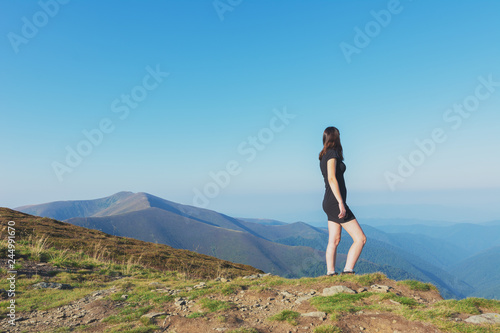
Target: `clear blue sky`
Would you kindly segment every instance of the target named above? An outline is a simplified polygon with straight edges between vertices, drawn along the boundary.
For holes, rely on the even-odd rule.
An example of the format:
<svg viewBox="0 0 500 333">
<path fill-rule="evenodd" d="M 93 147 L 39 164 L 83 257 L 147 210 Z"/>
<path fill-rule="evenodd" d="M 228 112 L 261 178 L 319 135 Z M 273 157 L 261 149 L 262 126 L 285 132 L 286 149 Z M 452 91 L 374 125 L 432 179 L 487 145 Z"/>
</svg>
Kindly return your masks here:
<svg viewBox="0 0 500 333">
<path fill-rule="evenodd" d="M 0 151 L 0 206 L 10 207 L 59 200 L 88 199 L 106 196 L 122 190 L 146 192 L 186 204 L 201 204 L 204 199 L 194 200 L 196 188 L 208 199 L 208 207 L 234 216 L 262 217 L 286 220 L 320 221 L 326 217 L 320 208 L 324 187 L 317 160 L 323 128 L 333 125 L 340 128 L 347 167 L 348 203 L 364 217 L 405 217 L 405 205 L 433 205 L 420 217 L 476 221 L 500 218 L 500 211 L 492 205 L 500 200 L 499 154 L 500 94 L 500 2 L 494 1 L 309 1 L 229 1 L 192 1 L 1 1 L 0 6 L 0 108 L 1 112 Z M 429 140 L 437 127 L 439 140 L 429 152 L 420 152 L 415 140 Z M 209 173 L 223 171 L 232 160 L 234 172 L 216 186 Z M 109 132 L 100 137 L 93 131 L 96 144 L 90 143 L 83 133 L 101 127 Z M 69 166 L 67 148 L 88 154 Z M 414 170 L 402 167 L 400 157 L 415 163 Z M 275 116 L 286 111 L 296 117 L 283 121 Z M 453 109 L 457 104 L 465 104 L 470 111 Z"/>
</svg>

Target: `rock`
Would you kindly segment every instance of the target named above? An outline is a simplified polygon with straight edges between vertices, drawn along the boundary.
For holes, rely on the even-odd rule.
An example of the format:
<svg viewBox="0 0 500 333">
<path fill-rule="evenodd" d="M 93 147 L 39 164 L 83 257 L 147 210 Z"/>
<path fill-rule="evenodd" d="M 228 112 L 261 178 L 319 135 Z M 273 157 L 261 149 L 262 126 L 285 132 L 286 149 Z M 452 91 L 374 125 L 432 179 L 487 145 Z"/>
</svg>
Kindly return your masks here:
<svg viewBox="0 0 500 333">
<path fill-rule="evenodd" d="M 175 301 L 175 305 L 179 307 L 182 306 L 186 305 L 186 301 L 182 298 L 177 298 Z"/>
<path fill-rule="evenodd" d="M 193 287 L 195 289 L 201 289 L 206 287 L 206 283 L 204 282 L 202 282 L 198 284 Z"/>
<path fill-rule="evenodd" d="M 72 288 L 69 284 L 53 283 L 43 282 L 39 282 L 41 283 L 34 284 L 32 287 L 35 289 L 72 289 Z"/>
<path fill-rule="evenodd" d="M 286 291 L 282 291 L 279 293 L 287 298 L 291 298 L 296 296 Z"/>
<path fill-rule="evenodd" d="M 226 328 L 214 328 L 215 331 L 223 332 L 224 331 L 228 329 Z"/>
<path fill-rule="evenodd" d="M 338 293 L 349 293 L 353 294 L 357 293 L 353 290 L 345 286 L 340 285 L 338 286 L 331 286 L 333 287 L 323 289 L 323 296 L 330 296 L 334 295 Z"/>
<path fill-rule="evenodd" d="M 357 293 L 367 292 L 369 290 L 365 287 L 362 287 L 357 289 Z"/>
<path fill-rule="evenodd" d="M 371 286 L 372 291 L 378 292 L 382 292 L 382 293 L 391 291 L 389 290 L 394 288 L 384 285 L 382 285 L 375 284 Z"/>
<path fill-rule="evenodd" d="M 301 304 L 301 303 L 310 299 L 314 296 L 312 295 L 307 295 L 305 296 L 300 297 L 294 302 L 297 304 Z"/>
<path fill-rule="evenodd" d="M 273 275 L 271 273 L 267 273 L 265 274 L 256 274 L 242 277 L 244 278 L 242 279 L 255 279 L 269 276 Z"/>
<path fill-rule="evenodd" d="M 171 291 L 168 289 L 157 289 L 155 290 L 151 290 L 151 292 L 164 293 L 168 293 Z"/>
<path fill-rule="evenodd" d="M 389 299 L 390 302 L 397 305 L 401 305 L 401 303 L 393 300 L 391 299 Z"/>
<path fill-rule="evenodd" d="M 164 285 L 158 282 L 152 282 L 148 284 L 150 285 L 148 286 L 155 287 L 157 289 L 165 288 L 164 287 Z"/>
<path fill-rule="evenodd" d="M 130 296 L 126 295 L 123 295 L 122 294 L 121 299 L 125 300 Z"/>
<path fill-rule="evenodd" d="M 169 314 L 166 312 L 154 312 L 152 313 L 148 313 L 142 316 L 143 317 L 151 319 L 153 319 L 153 318 Z"/>
<path fill-rule="evenodd" d="M 225 283 L 232 281 L 230 279 L 222 278 L 221 277 L 220 282 Z"/>
<path fill-rule="evenodd" d="M 481 324 L 485 323 L 490 324 L 500 324 L 500 314 L 496 313 L 487 313 L 485 314 L 477 315 L 469 317 L 470 318 L 465 319 L 465 322 L 476 324 Z"/>
<path fill-rule="evenodd" d="M 307 313 L 301 314 L 301 316 L 307 317 L 322 318 L 320 319 L 326 318 L 327 314 L 323 312 L 311 312 Z"/>
</svg>

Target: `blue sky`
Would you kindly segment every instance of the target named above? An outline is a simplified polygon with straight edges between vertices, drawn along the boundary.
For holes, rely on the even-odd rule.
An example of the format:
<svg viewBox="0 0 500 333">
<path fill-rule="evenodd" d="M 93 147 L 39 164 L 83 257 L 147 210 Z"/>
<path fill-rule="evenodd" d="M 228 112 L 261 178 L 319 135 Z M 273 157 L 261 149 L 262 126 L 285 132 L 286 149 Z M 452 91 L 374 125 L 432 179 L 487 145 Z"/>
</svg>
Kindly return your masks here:
<svg viewBox="0 0 500 333">
<path fill-rule="evenodd" d="M 146 192 L 186 204 L 197 204 L 235 216 L 262 217 L 294 221 L 320 221 L 325 218 L 320 206 L 324 189 L 317 158 L 324 128 L 333 125 L 340 128 L 347 166 L 348 204 L 358 208 L 358 217 L 404 217 L 478 222 L 500 218 L 500 210 L 492 206 L 500 200 L 499 154 L 500 58 L 499 1 L 434 2 L 430 1 L 198 1 L 44 1 L 0 1 L 0 105 L 2 124 L 0 135 L 0 205 L 10 207 L 59 200 L 88 199 L 106 196 L 122 190 Z M 79 154 L 71 167 L 67 162 L 68 148 Z M 94 133 L 94 145 L 82 132 Z M 421 207 L 421 216 L 407 206 Z M 456 104 L 468 106 L 459 113 Z M 219 185 L 210 175 L 219 175 Z M 420 148 L 415 141 L 428 144 Z"/>
</svg>

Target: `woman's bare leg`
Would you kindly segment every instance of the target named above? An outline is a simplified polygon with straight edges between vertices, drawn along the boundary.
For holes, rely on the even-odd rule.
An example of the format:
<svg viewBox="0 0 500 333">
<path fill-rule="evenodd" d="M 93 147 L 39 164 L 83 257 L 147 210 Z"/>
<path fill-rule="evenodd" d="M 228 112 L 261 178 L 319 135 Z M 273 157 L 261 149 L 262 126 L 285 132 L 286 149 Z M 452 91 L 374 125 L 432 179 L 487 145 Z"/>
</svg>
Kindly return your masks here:
<svg viewBox="0 0 500 333">
<path fill-rule="evenodd" d="M 357 261 L 366 242 L 366 237 L 359 224 L 357 220 L 355 219 L 348 222 L 340 224 L 348 233 L 353 239 L 353 243 L 350 248 L 348 253 L 345 267 L 343 271 L 352 271 Z"/>
<path fill-rule="evenodd" d="M 341 237 L 341 232 L 342 228 L 340 224 L 328 220 L 329 239 L 326 251 L 326 255 L 327 271 L 330 272 L 335 272 L 335 263 L 336 259 L 337 247 L 340 241 Z"/>
</svg>

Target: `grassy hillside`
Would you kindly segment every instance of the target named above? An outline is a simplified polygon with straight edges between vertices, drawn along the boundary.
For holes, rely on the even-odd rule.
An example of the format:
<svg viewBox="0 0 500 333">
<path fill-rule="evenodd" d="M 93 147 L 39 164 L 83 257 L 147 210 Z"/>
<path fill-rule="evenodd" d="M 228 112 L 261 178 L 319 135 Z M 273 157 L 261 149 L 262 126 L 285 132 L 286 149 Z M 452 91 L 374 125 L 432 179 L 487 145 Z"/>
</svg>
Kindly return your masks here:
<svg viewBox="0 0 500 333">
<path fill-rule="evenodd" d="M 110 332 L 146 333 L 151 332 L 173 332 L 182 333 L 223 331 L 227 333 L 310 332 L 314 333 L 405 332 L 487 333 L 500 330 L 500 324 L 475 324 L 467 322 L 469 317 L 487 313 L 500 314 L 500 301 L 472 298 L 457 301 L 442 299 L 434 286 L 413 280 L 393 281 L 378 273 L 364 275 L 290 279 L 269 275 L 254 275 L 230 279 L 196 278 L 181 271 L 168 271 L 145 267 L 141 262 L 111 263 L 106 257 L 85 254 L 70 247 L 55 248 L 40 241 L 45 236 L 36 229 L 30 234 L 23 232 L 18 234 L 16 251 L 22 259 L 18 261 L 16 287 L 16 330 L 22 332 Z M 34 218 L 36 223 L 47 224 L 47 219 L 38 219 L 1 208 L 3 225 L 8 219 L 16 219 L 16 225 L 29 224 Z M 0 300 L 0 331 L 13 331 L 6 316 L 9 300 L 3 293 Z M 56 228 L 60 239 L 72 239 L 75 230 L 82 232 L 81 228 L 62 223 L 51 226 Z M 0 288 L 9 289 L 6 270 L 0 269 Z M 179 251 L 179 260 L 189 266 L 192 259 Z M 333 288 L 341 288 L 339 293 L 328 295 L 323 293 Z M 2 238 L 0 252 L 6 252 L 7 242 Z M 64 288 L 36 288 L 41 285 L 59 285 Z M 98 237 L 85 239 L 89 243 L 99 244 Z M 157 245 L 148 243 L 149 250 L 156 251 Z M 52 242 L 53 234 L 46 242 Z M 192 254 L 195 258 L 204 256 Z"/>
<path fill-rule="evenodd" d="M 271 273 L 286 276 L 295 277 L 302 276 L 304 272 L 310 265 L 323 260 L 323 253 L 308 247 L 292 247 L 272 242 L 245 232 L 227 229 L 211 225 L 167 211 L 157 208 L 149 208 L 144 210 L 106 217 L 80 218 L 68 219 L 70 223 L 88 228 L 100 230 L 106 233 L 128 237 L 161 244 L 165 244 L 178 248 L 187 249 L 234 262 L 244 263 Z"/>
<path fill-rule="evenodd" d="M 183 250 L 160 244 L 153 244 L 131 238 L 112 236 L 106 233 L 81 227 L 51 219 L 38 217 L 19 212 L 6 208 L 0 208 L 0 224 L 3 228 L 2 235 L 5 235 L 5 230 L 8 221 L 14 220 L 15 224 L 17 241 L 37 238 L 39 243 L 54 249 L 66 249 L 89 256 L 102 258 L 117 263 L 136 261 L 147 267 L 165 271 L 173 270 L 178 271 L 185 271 L 193 276 L 202 277 L 213 277 L 223 274 L 230 276 L 238 276 L 262 272 L 252 267 L 241 264 L 237 264 L 212 257 Z M 38 260 L 47 261 L 48 257 L 42 255 Z M 5 253 L 1 258 L 6 258 Z"/>
</svg>

